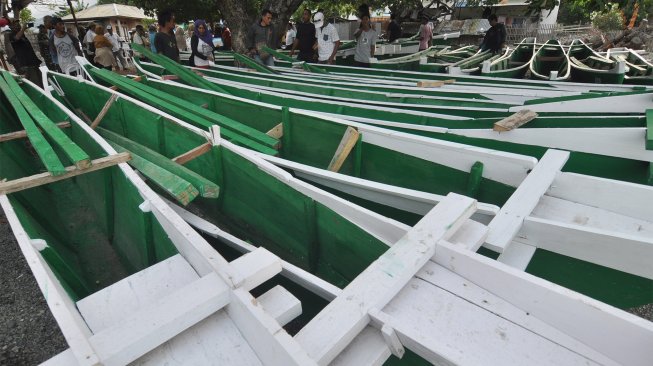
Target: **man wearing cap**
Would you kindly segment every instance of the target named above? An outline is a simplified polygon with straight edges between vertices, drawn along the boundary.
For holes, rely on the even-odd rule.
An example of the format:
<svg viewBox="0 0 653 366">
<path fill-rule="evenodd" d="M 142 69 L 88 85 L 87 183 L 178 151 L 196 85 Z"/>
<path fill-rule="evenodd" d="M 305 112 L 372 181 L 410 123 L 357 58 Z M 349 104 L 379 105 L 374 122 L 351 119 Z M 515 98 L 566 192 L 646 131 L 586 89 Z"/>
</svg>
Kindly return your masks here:
<svg viewBox="0 0 653 366">
<path fill-rule="evenodd" d="M 336 28 L 325 20 L 324 14 L 321 12 L 317 12 L 314 17 L 314 22 L 316 30 L 316 34 L 318 55 L 318 63 L 327 64 L 335 64 L 335 56 L 340 45 L 340 40 Z"/>
<path fill-rule="evenodd" d="M 65 25 L 62 19 L 58 17 L 56 17 L 51 20 L 54 27 L 54 35 L 50 38 L 49 43 L 50 53 L 56 54 L 59 65 L 59 67 L 63 73 L 73 74 L 75 73 L 70 71 L 78 69 L 77 61 L 75 60 L 75 56 L 81 56 L 82 54 L 79 44 L 79 40 L 75 37 L 67 32 L 66 33 Z"/>
<path fill-rule="evenodd" d="M 120 68 L 124 69 L 127 67 L 127 63 L 120 51 L 120 44 L 117 35 L 113 33 L 113 30 L 111 24 L 108 24 L 106 28 L 106 33 L 104 34 L 107 39 L 111 42 L 112 46 L 112 52 L 114 57 Z"/>
<path fill-rule="evenodd" d="M 301 22 L 298 22 L 296 26 L 297 32 L 290 54 L 291 58 L 293 56 L 296 49 L 299 48 L 298 60 L 308 62 L 314 62 L 315 60 L 316 28 L 310 21 L 311 17 L 311 12 L 308 8 L 303 11 Z"/>
</svg>

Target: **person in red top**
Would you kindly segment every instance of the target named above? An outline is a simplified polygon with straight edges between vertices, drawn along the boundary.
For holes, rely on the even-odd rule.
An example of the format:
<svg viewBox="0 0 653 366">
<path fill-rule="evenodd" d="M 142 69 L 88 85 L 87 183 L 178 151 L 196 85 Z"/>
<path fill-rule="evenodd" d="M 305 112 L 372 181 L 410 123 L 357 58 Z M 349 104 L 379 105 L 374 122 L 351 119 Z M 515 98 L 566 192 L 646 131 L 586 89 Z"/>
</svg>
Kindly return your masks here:
<svg viewBox="0 0 653 366">
<path fill-rule="evenodd" d="M 222 46 L 221 50 L 231 50 L 232 46 L 232 37 L 230 29 L 228 27 L 226 21 L 223 26 L 222 35 L 221 35 L 223 43 L 223 48 Z"/>
</svg>

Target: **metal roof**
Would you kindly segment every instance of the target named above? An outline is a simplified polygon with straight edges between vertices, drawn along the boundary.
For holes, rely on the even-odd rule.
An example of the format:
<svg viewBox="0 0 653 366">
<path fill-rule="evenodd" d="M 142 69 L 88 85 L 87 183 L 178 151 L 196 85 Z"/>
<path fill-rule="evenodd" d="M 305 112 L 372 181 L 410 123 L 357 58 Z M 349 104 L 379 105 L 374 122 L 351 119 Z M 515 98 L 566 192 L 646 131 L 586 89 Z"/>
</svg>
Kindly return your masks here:
<svg viewBox="0 0 653 366">
<path fill-rule="evenodd" d="M 107 4 L 94 6 L 75 13 L 78 20 L 89 20 L 107 18 L 114 18 L 118 17 L 123 18 L 144 19 L 149 17 L 145 15 L 144 10 L 137 7 L 112 3 L 114 4 Z M 70 14 L 62 18 L 64 20 L 71 20 L 74 18 Z"/>
</svg>

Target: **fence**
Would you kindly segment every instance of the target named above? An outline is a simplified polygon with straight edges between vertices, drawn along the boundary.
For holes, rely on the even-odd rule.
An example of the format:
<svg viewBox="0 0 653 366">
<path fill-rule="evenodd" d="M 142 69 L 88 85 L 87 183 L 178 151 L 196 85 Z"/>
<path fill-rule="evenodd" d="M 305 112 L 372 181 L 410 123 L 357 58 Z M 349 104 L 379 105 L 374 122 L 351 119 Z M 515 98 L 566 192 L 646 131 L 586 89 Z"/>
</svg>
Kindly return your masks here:
<svg viewBox="0 0 653 366">
<path fill-rule="evenodd" d="M 512 44 L 520 42 L 523 38 L 534 37 L 543 42 L 549 39 L 554 39 L 563 38 L 571 36 L 583 34 L 588 32 L 592 29 L 591 25 L 583 25 L 583 24 L 567 26 L 563 26 L 560 24 L 544 24 L 531 23 L 515 26 L 506 26 L 507 35 L 506 42 L 508 44 Z"/>
</svg>

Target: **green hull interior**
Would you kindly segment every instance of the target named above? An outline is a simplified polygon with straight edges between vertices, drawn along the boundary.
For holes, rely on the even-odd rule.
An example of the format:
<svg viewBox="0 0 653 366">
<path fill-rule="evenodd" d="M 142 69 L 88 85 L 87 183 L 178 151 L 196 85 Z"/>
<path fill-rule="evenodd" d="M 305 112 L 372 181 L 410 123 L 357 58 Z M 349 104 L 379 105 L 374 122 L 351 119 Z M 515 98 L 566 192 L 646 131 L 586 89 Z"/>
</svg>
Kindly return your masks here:
<svg viewBox="0 0 653 366">
<path fill-rule="evenodd" d="M 73 300 L 79 300 L 136 272 L 174 255 L 177 251 L 151 213 L 143 213 L 138 206 L 144 202 L 139 193 L 118 167 L 114 166 L 66 180 L 10 194 L 9 198 L 22 225 L 31 239 L 44 239 L 49 247 L 40 253 Z M 40 159 L 31 152 L 26 139 L 0 143 L 0 177 L 14 179 L 41 173 L 43 169 Z M 94 159 L 108 155 L 82 129 L 73 123 L 71 127 L 64 129 L 65 133 Z M 23 88 L 51 119 L 58 122 L 69 121 L 67 115 L 36 91 L 28 87 Z M 2 95 L 0 95 L 0 134 L 23 129 Z M 62 161 L 66 161 L 62 153 L 58 151 Z"/>
<path fill-rule="evenodd" d="M 548 252 L 539 250 L 527 271 L 622 308 L 653 302 L 653 281 Z M 363 178 L 439 194 L 445 194 L 452 191 L 464 193 L 469 179 L 469 174 L 392 152 L 379 146 L 359 144 L 358 151 L 351 154 L 343 166 L 342 172 Z M 281 157 L 321 168 L 326 167 L 344 132 L 345 126 L 327 123 L 319 119 L 290 112 L 284 127 L 284 136 L 280 153 Z M 284 118 L 280 109 L 251 105 L 246 102 L 218 98 L 206 93 L 198 93 L 196 103 L 207 104 L 219 112 L 262 130 L 270 128 Z M 618 172 L 622 175 L 629 175 L 632 181 L 642 180 L 643 176 L 633 173 L 647 170 L 644 163 L 621 159 L 600 157 L 587 154 L 574 153 L 565 170 L 586 170 L 590 173 L 605 173 L 605 169 Z M 496 148 L 498 144 L 503 150 L 531 155 L 539 158 L 545 153 L 546 148 L 502 143 L 497 141 L 456 137 L 450 133 L 439 138 Z M 481 184 L 477 199 L 502 205 L 514 189 L 485 179 Z M 411 225 L 418 221 L 420 216 L 407 214 L 398 210 L 369 202 L 354 200 L 358 204 Z M 183 93 L 188 99 L 193 99 L 191 91 L 182 89 L 169 84 L 151 82 L 147 84 L 172 93 Z M 290 256 L 306 253 L 291 251 Z M 357 166 L 356 159 L 366 162 Z M 594 163 L 593 159 L 600 159 L 601 164 Z M 90 91 L 79 91 L 83 94 L 90 94 Z M 610 170 L 609 161 L 615 166 Z"/>
</svg>

